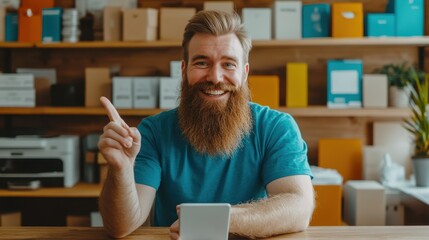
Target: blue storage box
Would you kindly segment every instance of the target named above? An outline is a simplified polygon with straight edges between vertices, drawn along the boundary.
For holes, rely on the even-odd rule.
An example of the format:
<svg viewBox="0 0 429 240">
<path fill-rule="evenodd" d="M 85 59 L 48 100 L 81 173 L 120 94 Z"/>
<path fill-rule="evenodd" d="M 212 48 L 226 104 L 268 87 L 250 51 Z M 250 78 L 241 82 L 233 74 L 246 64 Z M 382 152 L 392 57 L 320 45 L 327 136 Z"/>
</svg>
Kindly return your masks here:
<svg viewBox="0 0 429 240">
<path fill-rule="evenodd" d="M 7 13 L 5 17 L 5 41 L 8 42 L 14 42 L 18 41 L 18 14 L 14 13 Z"/>
<path fill-rule="evenodd" d="M 330 36 L 331 18 L 331 8 L 329 4 L 307 4 L 303 6 L 302 13 L 302 38 L 309 38 L 328 37 Z"/>
<path fill-rule="evenodd" d="M 386 12 L 395 14 L 395 36 L 424 36 L 424 0 L 389 0 L 387 5 Z"/>
<path fill-rule="evenodd" d="M 361 60 L 328 60 L 327 93 L 328 99 L 327 104 L 328 108 L 358 108 L 362 107 L 362 78 L 363 66 Z"/>
<path fill-rule="evenodd" d="M 395 36 L 395 15 L 393 14 L 367 14 L 367 15 L 365 19 L 365 35 L 369 37 L 380 37 Z"/>
<path fill-rule="evenodd" d="M 62 9 L 60 8 L 46 8 L 42 10 L 42 41 L 45 42 L 60 42 L 61 40 L 62 17 Z"/>
</svg>

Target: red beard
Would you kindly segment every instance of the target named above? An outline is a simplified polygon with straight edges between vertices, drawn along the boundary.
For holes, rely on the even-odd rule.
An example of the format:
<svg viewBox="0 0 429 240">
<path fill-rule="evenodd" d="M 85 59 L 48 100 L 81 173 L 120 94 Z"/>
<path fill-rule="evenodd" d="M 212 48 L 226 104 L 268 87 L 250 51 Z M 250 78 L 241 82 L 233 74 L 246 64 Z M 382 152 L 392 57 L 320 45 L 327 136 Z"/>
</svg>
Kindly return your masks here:
<svg viewBox="0 0 429 240">
<path fill-rule="evenodd" d="M 197 83 L 192 86 L 188 84 L 187 77 L 182 82 L 181 95 L 179 109 L 179 121 L 180 127 L 184 135 L 197 152 L 203 154 L 232 156 L 236 149 L 240 146 L 245 135 L 249 134 L 251 129 L 252 121 L 250 109 L 248 102 L 250 99 L 250 91 L 246 83 L 239 88 L 223 83 L 214 84 L 210 82 L 205 82 Z M 201 90 L 206 90 L 211 89 L 229 91 L 231 96 L 225 101 L 211 101 L 203 99 L 199 95 Z"/>
</svg>

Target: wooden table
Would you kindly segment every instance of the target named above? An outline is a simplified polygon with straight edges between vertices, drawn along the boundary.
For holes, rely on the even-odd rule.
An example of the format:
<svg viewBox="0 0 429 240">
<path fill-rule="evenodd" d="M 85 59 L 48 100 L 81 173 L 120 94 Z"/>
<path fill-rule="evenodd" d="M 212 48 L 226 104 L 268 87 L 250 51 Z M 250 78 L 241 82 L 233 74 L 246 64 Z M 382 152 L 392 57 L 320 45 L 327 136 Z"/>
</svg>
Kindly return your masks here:
<svg viewBox="0 0 429 240">
<path fill-rule="evenodd" d="M 419 240 L 429 239 L 429 226 L 372 226 L 365 227 L 343 226 L 337 227 L 309 227 L 306 231 L 297 233 L 287 234 L 270 238 L 268 239 L 301 239 L 316 240 L 339 239 L 407 239 Z M 72 239 L 81 240 L 86 239 L 90 240 L 105 239 L 110 239 L 106 234 L 102 228 L 78 227 L 0 227 L 0 239 L 7 239 L 11 240 L 16 239 Z M 169 240 L 168 228 L 140 228 L 124 239 L 155 240 Z"/>
</svg>

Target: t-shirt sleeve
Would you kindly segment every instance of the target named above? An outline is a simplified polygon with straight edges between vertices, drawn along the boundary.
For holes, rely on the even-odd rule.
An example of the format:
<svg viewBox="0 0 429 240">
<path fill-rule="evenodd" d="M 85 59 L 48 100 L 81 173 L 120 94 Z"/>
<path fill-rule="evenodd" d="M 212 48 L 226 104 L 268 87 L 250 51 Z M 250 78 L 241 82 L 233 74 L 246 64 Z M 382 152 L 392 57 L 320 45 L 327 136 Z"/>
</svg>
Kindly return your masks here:
<svg viewBox="0 0 429 240">
<path fill-rule="evenodd" d="M 134 169 L 135 181 L 136 183 L 151 186 L 157 190 L 160 184 L 161 178 L 161 168 L 159 160 L 159 156 L 156 139 L 156 135 L 157 131 L 154 125 L 150 120 L 145 119 L 139 124 L 138 129 L 142 137 L 141 140 L 141 148 L 136 158 Z"/>
<path fill-rule="evenodd" d="M 299 128 L 294 119 L 289 114 L 282 114 L 270 119 L 271 123 L 266 125 L 266 130 L 264 135 L 265 149 L 264 162 L 262 170 L 263 181 L 265 185 L 279 178 L 295 175 L 308 175 L 313 178 L 311 170 L 308 162 L 307 151 L 307 145 L 302 138 Z"/>
</svg>

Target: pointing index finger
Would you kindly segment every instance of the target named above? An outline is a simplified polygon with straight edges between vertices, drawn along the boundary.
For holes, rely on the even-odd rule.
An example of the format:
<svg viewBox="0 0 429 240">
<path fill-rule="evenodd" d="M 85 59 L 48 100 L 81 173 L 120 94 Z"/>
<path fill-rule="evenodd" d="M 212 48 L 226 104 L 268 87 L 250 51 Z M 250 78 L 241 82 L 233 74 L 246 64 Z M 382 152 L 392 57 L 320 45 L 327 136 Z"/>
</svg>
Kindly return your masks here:
<svg viewBox="0 0 429 240">
<path fill-rule="evenodd" d="M 106 97 L 102 96 L 100 99 L 100 100 L 102 103 L 107 112 L 108 118 L 109 116 L 110 121 L 116 122 L 122 124 L 123 121 L 116 109 L 112 104 Z"/>
</svg>

